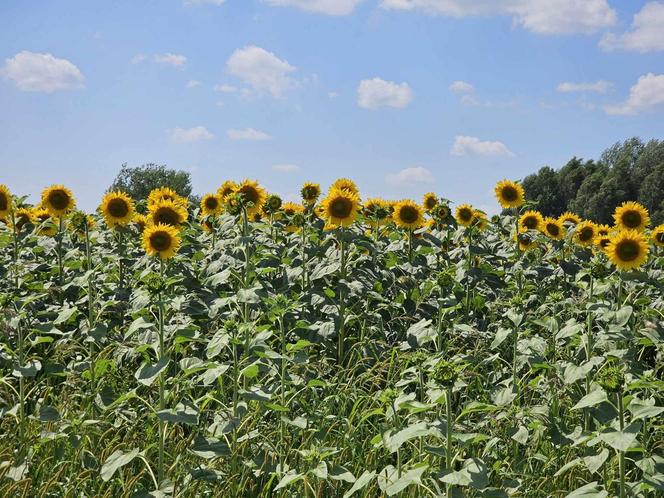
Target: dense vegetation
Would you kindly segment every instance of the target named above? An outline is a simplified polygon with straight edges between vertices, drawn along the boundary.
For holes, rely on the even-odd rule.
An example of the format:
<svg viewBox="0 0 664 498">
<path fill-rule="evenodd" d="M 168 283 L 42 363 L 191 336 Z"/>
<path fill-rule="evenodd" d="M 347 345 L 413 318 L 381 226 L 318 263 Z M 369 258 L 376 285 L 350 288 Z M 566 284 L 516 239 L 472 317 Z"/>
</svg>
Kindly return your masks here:
<svg viewBox="0 0 664 498">
<path fill-rule="evenodd" d="M 360 199 L 351 181 L 340 181 L 320 203 L 316 184 L 303 187 L 303 204 L 283 204 L 251 181 L 238 185 L 227 183 L 192 213 L 175 193 L 164 190 L 149 195 L 147 216 L 135 215 L 133 201 L 124 194 L 109 193 L 94 217 L 73 210 L 71 192 L 58 185 L 44 191 L 43 211 L 20 208 L 21 200 L 0 192 L 0 329 L 0 496 L 179 496 L 334 496 L 601 497 L 614 496 L 657 497 L 664 491 L 664 257 L 664 226 L 651 231 L 642 207 L 627 206 L 622 212 L 630 230 L 621 230 L 621 216 L 606 248 L 569 223 L 549 219 L 562 230 L 554 236 L 524 204 L 518 186 L 506 182 L 498 198 L 508 210 L 491 220 L 464 204 L 451 213 L 445 202 L 429 194 L 423 204 Z"/>
</svg>

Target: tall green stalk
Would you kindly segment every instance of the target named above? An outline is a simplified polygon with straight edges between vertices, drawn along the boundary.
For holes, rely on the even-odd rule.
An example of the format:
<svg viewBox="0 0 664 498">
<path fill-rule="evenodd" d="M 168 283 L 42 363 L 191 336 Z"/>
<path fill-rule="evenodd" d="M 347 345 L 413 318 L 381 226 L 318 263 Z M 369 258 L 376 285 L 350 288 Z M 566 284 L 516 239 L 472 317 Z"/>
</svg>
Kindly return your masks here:
<svg viewBox="0 0 664 498">
<path fill-rule="evenodd" d="M 344 355 L 345 327 L 345 296 L 343 290 L 343 283 L 340 282 L 338 290 L 339 292 L 339 318 L 338 347 L 337 349 L 338 363 L 343 365 Z M 345 232 L 343 227 L 341 226 L 339 239 L 340 247 L 340 280 L 346 281 L 346 247 Z"/>
<path fill-rule="evenodd" d="M 64 214 L 61 214 L 59 218 L 57 240 L 57 256 L 59 273 L 58 274 L 59 284 L 61 287 L 64 283 L 64 265 L 62 253 L 62 246 L 64 234 L 63 227 Z"/>
<path fill-rule="evenodd" d="M 626 494 L 625 481 L 625 475 L 626 471 L 625 466 L 625 455 L 623 450 L 619 450 L 619 462 L 620 484 L 619 494 L 620 498 L 625 498 Z M 616 394 L 617 398 L 617 404 L 619 415 L 620 432 L 623 432 L 625 423 L 624 418 L 623 393 L 620 391 Z"/>
<path fill-rule="evenodd" d="M 165 355 L 164 332 L 164 307 L 163 303 L 164 269 L 164 261 L 160 257 L 160 290 L 158 294 L 158 324 L 159 346 L 159 354 L 158 361 L 161 361 Z M 160 417 L 158 420 L 159 431 L 158 454 L 158 479 L 160 484 L 164 479 L 164 454 L 165 432 L 165 424 Z M 159 373 L 159 410 L 162 411 L 165 409 L 165 403 L 164 386 L 165 384 L 164 371 Z"/>
<path fill-rule="evenodd" d="M 452 391 L 453 387 L 452 385 L 448 385 L 445 392 L 446 414 L 446 466 L 449 471 L 452 471 L 453 467 L 452 440 L 453 419 L 452 408 Z M 447 483 L 446 493 L 447 497 L 450 498 L 452 491 L 452 485 Z"/>
</svg>

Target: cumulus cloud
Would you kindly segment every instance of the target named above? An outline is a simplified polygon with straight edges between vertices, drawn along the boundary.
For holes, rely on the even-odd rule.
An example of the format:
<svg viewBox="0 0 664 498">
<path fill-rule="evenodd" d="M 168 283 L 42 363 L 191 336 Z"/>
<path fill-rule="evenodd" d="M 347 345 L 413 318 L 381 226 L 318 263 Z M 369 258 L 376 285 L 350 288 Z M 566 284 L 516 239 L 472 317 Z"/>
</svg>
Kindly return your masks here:
<svg viewBox="0 0 664 498">
<path fill-rule="evenodd" d="M 631 87 L 629 95 L 625 102 L 615 105 L 605 106 L 605 112 L 610 115 L 633 115 L 649 111 L 664 104 L 664 74 L 656 75 L 652 73 L 640 76 L 637 83 Z"/>
<path fill-rule="evenodd" d="M 464 81 L 459 80 L 454 82 L 449 86 L 449 90 L 454 93 L 459 94 L 465 94 L 474 92 L 474 88 L 472 84 Z"/>
<path fill-rule="evenodd" d="M 617 15 L 606 0 L 450 0 L 382 0 L 381 6 L 386 9 L 399 10 L 420 10 L 430 14 L 457 17 L 498 15 L 508 15 L 512 17 L 515 24 L 536 33 L 547 34 L 592 33 L 604 28 L 616 25 Z"/>
<path fill-rule="evenodd" d="M 234 93 L 238 91 L 237 87 L 231 85 L 221 84 L 217 84 L 219 85 L 215 85 L 214 90 L 221 93 Z"/>
<path fill-rule="evenodd" d="M 404 108 L 408 106 L 413 98 L 413 93 L 410 87 L 407 83 L 403 82 L 399 84 L 376 77 L 371 79 L 363 80 L 360 82 L 357 90 L 357 103 L 362 108 L 374 110 L 386 107 L 399 108 Z"/>
<path fill-rule="evenodd" d="M 456 136 L 455 140 L 450 152 L 452 155 L 459 156 L 475 155 L 490 156 L 511 156 L 515 155 L 501 142 L 497 141 L 483 141 L 476 137 L 468 136 Z"/>
<path fill-rule="evenodd" d="M 294 172 L 299 171 L 300 168 L 297 165 L 293 164 L 276 164 L 272 166 L 272 170 L 283 173 L 290 173 Z"/>
<path fill-rule="evenodd" d="M 171 53 L 164 54 L 159 54 L 155 55 L 153 59 L 156 63 L 168 65 L 180 69 L 182 69 L 186 63 L 187 59 L 185 56 Z"/>
<path fill-rule="evenodd" d="M 299 8 L 306 11 L 334 16 L 342 16 L 347 15 L 353 12 L 357 5 L 358 5 L 364 0 L 262 0 L 272 6 L 286 6 Z"/>
<path fill-rule="evenodd" d="M 136 54 L 130 59 L 130 63 L 135 65 L 143 62 L 146 60 L 146 56 L 143 54 Z"/>
<path fill-rule="evenodd" d="M 169 132 L 174 143 L 191 143 L 210 140 L 214 138 L 214 135 L 207 130 L 203 125 L 190 128 L 183 128 L 177 127 Z"/>
<path fill-rule="evenodd" d="M 226 66 L 229 73 L 248 84 L 258 93 L 268 93 L 275 97 L 279 97 L 287 90 L 295 86 L 295 82 L 289 75 L 297 69 L 286 61 L 279 58 L 273 53 L 256 46 L 247 46 L 240 49 L 235 50 L 227 61 Z"/>
<path fill-rule="evenodd" d="M 197 87 L 201 85 L 201 82 L 197 80 L 189 80 L 186 85 L 187 88 L 193 88 Z"/>
<path fill-rule="evenodd" d="M 599 44 L 602 49 L 607 50 L 621 50 L 634 51 L 643 53 L 647 52 L 664 50 L 664 2 L 648 2 L 640 11 L 633 16 L 632 30 L 618 35 L 611 33 L 607 34 L 601 39 Z"/>
<path fill-rule="evenodd" d="M 395 186 L 400 186 L 418 184 L 430 184 L 435 181 L 433 175 L 430 170 L 420 166 L 415 166 L 403 169 L 396 173 L 386 175 L 385 180 L 387 184 Z"/>
<path fill-rule="evenodd" d="M 85 84 L 85 77 L 77 67 L 67 59 L 56 58 L 49 53 L 35 53 L 27 51 L 22 51 L 12 57 L 5 60 L 5 65 L 0 72 L 5 78 L 12 80 L 18 89 L 22 91 L 51 93 L 60 91 L 84 88 Z"/>
<path fill-rule="evenodd" d="M 613 83 L 604 80 L 600 80 L 592 83 L 588 82 L 575 83 L 573 82 L 563 82 L 558 85 L 557 91 L 562 93 L 581 92 L 585 92 L 606 93 L 613 87 Z"/>
<path fill-rule="evenodd" d="M 243 129 L 229 129 L 227 132 L 227 136 L 232 140 L 236 141 L 240 140 L 263 141 L 272 139 L 272 136 L 265 132 L 252 128 L 247 128 Z"/>
</svg>

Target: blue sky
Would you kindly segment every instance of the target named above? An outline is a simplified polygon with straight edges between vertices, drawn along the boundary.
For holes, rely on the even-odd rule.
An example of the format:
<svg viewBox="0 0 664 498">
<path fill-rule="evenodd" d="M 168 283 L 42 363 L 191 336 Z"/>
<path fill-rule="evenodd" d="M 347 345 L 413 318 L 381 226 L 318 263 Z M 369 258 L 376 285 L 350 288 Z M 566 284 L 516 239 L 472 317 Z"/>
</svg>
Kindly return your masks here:
<svg viewBox="0 0 664 498">
<path fill-rule="evenodd" d="M 190 171 L 196 193 L 213 192 L 224 179 L 256 178 L 270 190 L 292 199 L 304 181 L 318 181 L 325 187 L 340 175 L 356 180 L 364 197 L 417 198 L 429 191 L 494 212 L 493 184 L 504 177 L 518 179 L 544 165 L 559 167 L 573 156 L 594 158 L 614 142 L 632 136 L 664 139 L 664 1 L 566 0 L 214 0 L 4 1 L 0 7 L 0 182 L 35 200 L 43 187 L 56 181 L 71 187 L 83 208 L 92 211 L 124 161 L 132 166 L 152 162 Z"/>
</svg>

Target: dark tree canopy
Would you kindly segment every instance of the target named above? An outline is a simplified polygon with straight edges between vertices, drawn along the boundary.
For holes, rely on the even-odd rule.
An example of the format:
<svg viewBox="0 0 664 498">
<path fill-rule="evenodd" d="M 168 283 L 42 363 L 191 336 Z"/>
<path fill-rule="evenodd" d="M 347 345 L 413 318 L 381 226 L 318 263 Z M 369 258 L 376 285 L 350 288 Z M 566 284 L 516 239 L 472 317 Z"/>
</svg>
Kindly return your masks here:
<svg viewBox="0 0 664 498">
<path fill-rule="evenodd" d="M 574 157 L 570 161 L 557 171 L 547 166 L 523 179 L 523 184 L 527 199 L 536 202 L 539 210 L 546 216 L 558 216 L 568 209 L 586 218 L 600 223 L 613 224 L 612 215 L 616 206 L 625 201 L 632 200 L 640 202 L 649 209 L 654 224 L 664 223 L 664 141 L 652 140 L 645 144 L 638 138 L 630 138 L 622 143 L 618 142 L 603 152 L 598 161 L 584 160 Z"/>
<path fill-rule="evenodd" d="M 145 164 L 138 167 L 128 167 L 126 163 L 123 164 L 119 173 L 107 191 L 122 191 L 126 193 L 136 200 L 141 200 L 146 199 L 151 190 L 160 187 L 168 187 L 172 189 L 181 196 L 187 198 L 191 197 L 192 189 L 190 175 L 188 172 L 170 169 L 163 165 L 159 165 L 152 163 Z"/>
</svg>

